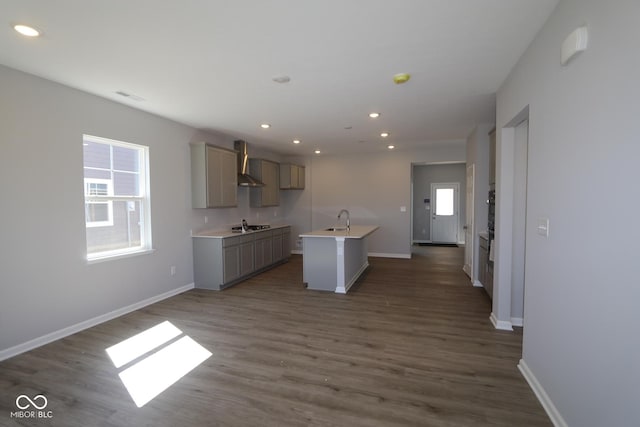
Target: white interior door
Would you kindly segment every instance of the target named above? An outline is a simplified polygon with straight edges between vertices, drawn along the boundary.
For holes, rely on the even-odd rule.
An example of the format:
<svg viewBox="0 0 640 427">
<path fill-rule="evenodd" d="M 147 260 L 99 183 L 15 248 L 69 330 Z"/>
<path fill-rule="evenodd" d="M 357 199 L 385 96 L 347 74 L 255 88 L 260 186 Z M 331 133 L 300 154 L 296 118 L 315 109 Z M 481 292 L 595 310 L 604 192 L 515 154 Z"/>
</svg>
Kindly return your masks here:
<svg viewBox="0 0 640 427">
<path fill-rule="evenodd" d="M 431 183 L 432 210 L 431 221 L 431 241 L 435 243 L 457 243 L 458 227 L 459 220 L 458 216 L 459 202 L 459 183 Z"/>
<path fill-rule="evenodd" d="M 465 233 L 465 263 L 463 269 L 473 282 L 473 277 L 474 233 L 474 181 L 475 173 L 474 164 L 467 166 L 466 175 L 466 210 Z"/>
</svg>

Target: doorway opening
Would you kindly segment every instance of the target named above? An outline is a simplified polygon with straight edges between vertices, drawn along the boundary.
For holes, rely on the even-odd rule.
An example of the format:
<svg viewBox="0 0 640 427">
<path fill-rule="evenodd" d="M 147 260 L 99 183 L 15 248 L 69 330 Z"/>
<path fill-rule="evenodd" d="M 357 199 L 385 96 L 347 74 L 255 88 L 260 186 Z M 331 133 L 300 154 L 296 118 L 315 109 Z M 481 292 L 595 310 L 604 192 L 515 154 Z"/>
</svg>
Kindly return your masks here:
<svg viewBox="0 0 640 427">
<path fill-rule="evenodd" d="M 464 245 L 466 239 L 464 229 L 466 217 L 466 201 L 460 195 L 460 189 L 466 189 L 466 163 L 462 162 L 446 163 L 412 164 L 411 179 L 411 242 L 412 252 L 420 245 L 429 245 L 439 243 L 447 245 Z M 440 196 L 444 198 L 439 205 L 440 209 L 444 209 L 444 215 L 436 217 L 436 231 L 432 225 L 433 217 L 436 213 L 436 190 L 432 190 L 432 184 L 444 184 L 457 184 L 457 190 L 452 193 L 445 188 L 441 189 Z M 442 219 L 451 221 L 452 215 L 446 214 L 452 210 L 456 215 L 453 224 L 447 224 L 443 229 L 449 227 L 449 236 L 443 238 L 438 221 Z M 454 205 L 447 205 L 446 198 L 453 195 Z M 451 238 L 451 227 L 453 231 Z"/>
<path fill-rule="evenodd" d="M 524 326 L 524 308 L 526 253 L 527 204 L 529 112 L 527 107 L 502 129 L 501 134 L 499 175 L 496 196 L 496 257 L 494 273 L 494 295 L 491 320 L 497 329 L 512 330 L 512 326 Z"/>
<path fill-rule="evenodd" d="M 431 237 L 431 242 L 436 243 L 455 244 L 458 242 L 459 210 L 459 183 L 431 183 L 432 206 L 430 223 Z"/>
</svg>

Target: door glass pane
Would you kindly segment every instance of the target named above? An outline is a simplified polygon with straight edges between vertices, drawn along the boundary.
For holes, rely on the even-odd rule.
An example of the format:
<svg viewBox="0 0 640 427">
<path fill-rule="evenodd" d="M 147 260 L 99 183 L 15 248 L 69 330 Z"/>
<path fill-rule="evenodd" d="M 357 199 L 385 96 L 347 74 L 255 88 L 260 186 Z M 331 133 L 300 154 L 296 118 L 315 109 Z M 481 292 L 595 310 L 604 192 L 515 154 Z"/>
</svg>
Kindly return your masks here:
<svg viewBox="0 0 640 427">
<path fill-rule="evenodd" d="M 454 190 L 451 188 L 440 188 L 436 190 L 436 215 L 443 216 L 450 216 L 454 215 Z"/>
</svg>

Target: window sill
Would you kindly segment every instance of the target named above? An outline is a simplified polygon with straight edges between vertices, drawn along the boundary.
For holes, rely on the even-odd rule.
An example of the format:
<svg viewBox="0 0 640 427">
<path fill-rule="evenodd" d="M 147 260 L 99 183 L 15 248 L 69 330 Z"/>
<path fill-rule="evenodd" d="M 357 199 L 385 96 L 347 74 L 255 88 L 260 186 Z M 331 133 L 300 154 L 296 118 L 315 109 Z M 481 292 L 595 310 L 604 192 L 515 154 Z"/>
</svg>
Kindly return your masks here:
<svg viewBox="0 0 640 427">
<path fill-rule="evenodd" d="M 129 252 L 121 252 L 113 254 L 109 254 L 99 255 L 92 257 L 87 257 L 87 264 L 89 265 L 109 261 L 121 259 L 134 257 L 142 255 L 146 255 L 155 252 L 155 249 L 142 249 Z"/>
</svg>

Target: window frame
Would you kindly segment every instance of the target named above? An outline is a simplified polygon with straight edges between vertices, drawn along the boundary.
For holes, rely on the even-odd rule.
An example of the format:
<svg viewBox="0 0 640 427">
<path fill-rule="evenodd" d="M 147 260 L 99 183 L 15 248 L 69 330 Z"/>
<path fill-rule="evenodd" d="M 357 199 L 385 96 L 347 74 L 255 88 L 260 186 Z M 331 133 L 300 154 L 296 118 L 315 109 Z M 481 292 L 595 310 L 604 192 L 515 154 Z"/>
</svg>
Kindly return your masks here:
<svg viewBox="0 0 640 427">
<path fill-rule="evenodd" d="M 85 190 L 85 223 L 87 228 L 112 226 L 114 225 L 113 218 L 113 200 L 103 200 L 102 196 L 113 196 L 113 185 L 112 180 L 97 178 L 84 178 Z M 87 204 L 96 205 L 106 205 L 108 210 L 108 219 L 105 221 L 90 221 L 87 217 Z M 89 190 L 91 184 L 107 184 L 107 194 L 101 195 L 92 195 Z"/>
<path fill-rule="evenodd" d="M 113 202 L 139 203 L 140 209 L 140 245 L 136 246 L 90 253 L 87 242 L 86 247 L 86 258 L 89 263 L 113 259 L 152 252 L 151 211 L 149 169 L 149 146 L 120 141 L 91 135 L 83 134 L 83 144 L 92 143 L 107 145 L 110 147 L 110 169 L 90 167 L 85 166 L 83 157 L 83 171 L 88 169 L 107 171 L 111 174 L 111 179 L 97 178 L 84 178 L 85 231 L 91 228 L 113 226 Z M 129 171 L 120 171 L 114 168 L 113 161 L 113 147 L 120 147 L 137 151 L 138 157 L 138 186 L 139 196 L 122 196 L 114 194 L 114 172 L 131 172 Z M 87 203 L 109 203 L 109 221 L 87 221 L 86 212 Z M 94 195 L 88 194 L 88 186 L 89 182 L 108 183 L 108 195 Z"/>
</svg>

